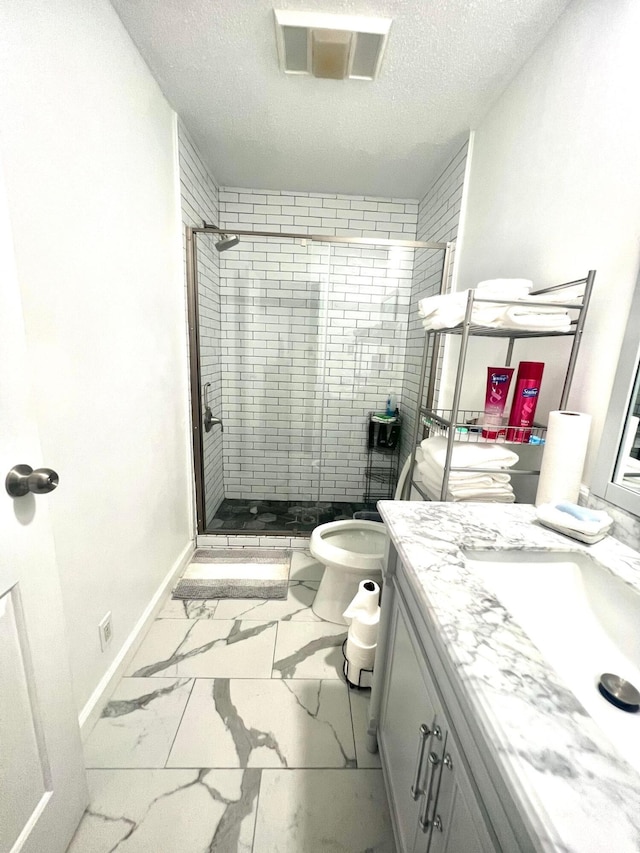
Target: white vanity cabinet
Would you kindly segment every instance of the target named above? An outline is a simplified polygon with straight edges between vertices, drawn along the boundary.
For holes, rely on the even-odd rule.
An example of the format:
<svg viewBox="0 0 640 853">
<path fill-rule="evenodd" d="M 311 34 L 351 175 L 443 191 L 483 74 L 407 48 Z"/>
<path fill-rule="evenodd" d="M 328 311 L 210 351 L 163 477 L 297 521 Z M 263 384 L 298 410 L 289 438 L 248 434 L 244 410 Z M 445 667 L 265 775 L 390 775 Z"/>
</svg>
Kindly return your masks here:
<svg viewBox="0 0 640 853">
<path fill-rule="evenodd" d="M 500 849 L 494 841 L 474 791 L 419 641 L 412 629 L 410 617 L 396 594 L 389 626 L 385 679 L 381 701 L 378 738 L 400 853 L 492 853 Z"/>
</svg>

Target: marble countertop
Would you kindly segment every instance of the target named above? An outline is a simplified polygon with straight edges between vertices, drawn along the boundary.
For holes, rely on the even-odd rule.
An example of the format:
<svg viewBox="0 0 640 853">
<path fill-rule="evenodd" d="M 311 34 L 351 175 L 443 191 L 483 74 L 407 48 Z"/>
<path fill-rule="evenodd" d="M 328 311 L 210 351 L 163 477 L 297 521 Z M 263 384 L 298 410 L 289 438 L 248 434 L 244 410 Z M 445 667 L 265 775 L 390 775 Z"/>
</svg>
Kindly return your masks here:
<svg viewBox="0 0 640 853">
<path fill-rule="evenodd" d="M 455 687 L 479 725 L 504 777 L 534 832 L 540 850 L 592 853 L 615 849 L 616 853 L 640 852 L 640 775 L 621 757 L 517 623 L 467 564 L 461 549 L 568 551 L 585 552 L 640 592 L 640 555 L 611 537 L 588 547 L 542 527 L 535 520 L 534 507 L 523 505 L 468 504 L 382 501 L 378 506 L 406 571 L 406 578 L 421 608 L 428 614 L 455 675 Z"/>
</svg>

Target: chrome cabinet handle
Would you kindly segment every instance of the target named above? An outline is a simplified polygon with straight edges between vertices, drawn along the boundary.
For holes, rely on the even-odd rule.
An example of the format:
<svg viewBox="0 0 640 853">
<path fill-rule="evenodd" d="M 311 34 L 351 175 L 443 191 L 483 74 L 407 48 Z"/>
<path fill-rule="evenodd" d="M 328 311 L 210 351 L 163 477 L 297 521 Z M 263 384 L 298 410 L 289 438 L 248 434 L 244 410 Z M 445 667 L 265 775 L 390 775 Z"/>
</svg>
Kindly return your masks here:
<svg viewBox="0 0 640 853">
<path fill-rule="evenodd" d="M 430 822 L 428 817 L 429 807 L 431 800 L 431 796 L 436 769 L 441 762 L 440 757 L 434 752 L 429 753 L 428 761 L 431 766 L 428 785 L 424 795 L 424 804 L 419 819 L 419 823 L 423 831 L 426 832 L 430 826 Z"/>
<path fill-rule="evenodd" d="M 453 770 L 453 764 L 450 754 L 446 753 L 440 764 L 440 772 L 437 785 L 433 799 L 432 821 L 430 821 L 428 815 L 429 803 L 427 798 L 426 806 L 421 817 L 420 824 L 425 833 L 431 824 L 433 830 L 443 831 L 443 822 L 441 816 L 436 813 L 438 805 L 444 767 Z M 430 836 L 428 847 L 430 849 L 432 836 Z M 434 766 L 432 780 L 436 771 Z"/>
<path fill-rule="evenodd" d="M 12 497 L 23 497 L 30 492 L 34 494 L 45 494 L 54 490 L 59 484 L 59 476 L 54 470 L 46 468 L 33 469 L 28 465 L 21 464 L 13 467 L 6 476 L 5 487 L 8 494 Z"/>
<path fill-rule="evenodd" d="M 420 788 L 420 782 L 424 760 L 425 749 L 428 741 L 432 733 L 426 724 L 420 724 L 419 732 L 418 755 L 414 778 L 413 782 L 410 789 L 413 800 L 417 801 L 423 792 Z"/>
</svg>

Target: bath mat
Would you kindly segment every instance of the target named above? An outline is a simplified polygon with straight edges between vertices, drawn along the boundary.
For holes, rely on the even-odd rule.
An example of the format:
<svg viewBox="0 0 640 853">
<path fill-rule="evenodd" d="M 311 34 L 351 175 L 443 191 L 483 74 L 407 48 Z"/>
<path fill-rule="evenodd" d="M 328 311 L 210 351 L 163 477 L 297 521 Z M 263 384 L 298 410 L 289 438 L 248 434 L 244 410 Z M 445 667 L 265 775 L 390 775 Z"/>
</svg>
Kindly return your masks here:
<svg viewBox="0 0 640 853">
<path fill-rule="evenodd" d="M 199 549 L 194 554 L 190 563 L 172 593 L 173 599 L 214 599 L 218 598 L 267 599 L 285 599 L 287 595 L 291 551 L 283 549 L 225 549 L 215 550 Z"/>
</svg>

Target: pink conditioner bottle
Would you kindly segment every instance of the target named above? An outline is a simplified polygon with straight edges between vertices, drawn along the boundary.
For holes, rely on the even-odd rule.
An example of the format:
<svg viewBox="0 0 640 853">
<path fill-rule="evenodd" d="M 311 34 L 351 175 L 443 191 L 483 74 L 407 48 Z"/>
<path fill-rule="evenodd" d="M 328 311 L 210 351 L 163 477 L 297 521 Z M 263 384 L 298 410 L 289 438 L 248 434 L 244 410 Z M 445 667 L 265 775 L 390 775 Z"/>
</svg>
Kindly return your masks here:
<svg viewBox="0 0 640 853">
<path fill-rule="evenodd" d="M 500 433 L 504 434 L 503 421 L 503 414 L 514 369 L 509 367 L 487 367 L 487 379 L 482 436 L 489 439 L 496 439 Z"/>
<path fill-rule="evenodd" d="M 544 363 L 538 362 L 524 362 L 519 363 L 513 400 L 508 423 L 509 427 L 506 434 L 506 441 L 525 443 L 529 441 L 534 419 L 544 367 Z"/>
</svg>

